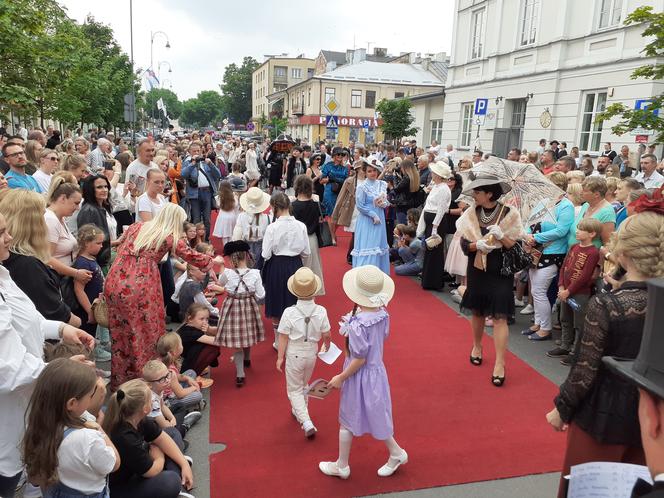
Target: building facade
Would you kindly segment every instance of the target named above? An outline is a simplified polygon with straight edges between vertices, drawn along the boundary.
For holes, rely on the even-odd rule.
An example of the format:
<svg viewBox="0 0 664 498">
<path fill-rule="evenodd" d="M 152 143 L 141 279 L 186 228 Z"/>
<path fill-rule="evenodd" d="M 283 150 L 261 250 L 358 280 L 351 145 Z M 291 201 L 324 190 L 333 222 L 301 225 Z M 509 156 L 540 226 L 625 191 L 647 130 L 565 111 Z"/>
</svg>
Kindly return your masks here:
<svg viewBox="0 0 664 498">
<path fill-rule="evenodd" d="M 290 86 L 310 78 L 313 74 L 315 64 L 314 60 L 302 57 L 293 58 L 281 57 L 270 57 L 252 73 L 252 121 L 257 122 L 263 117 L 268 118 L 272 109 L 267 96 L 272 93 L 284 90 Z"/>
<path fill-rule="evenodd" d="M 404 63 L 383 63 L 364 60 L 357 63 L 346 65 L 338 69 L 318 75 L 289 87 L 283 92 L 270 95 L 270 100 L 284 99 L 284 115 L 289 121 L 287 132 L 295 138 L 305 139 L 310 142 L 326 139 L 346 143 L 351 140 L 360 143 L 370 143 L 382 140 L 382 134 L 378 127 L 381 122 L 376 115 L 375 106 L 382 99 L 391 99 L 443 90 L 444 81 L 439 78 L 438 73 L 431 70 L 429 63 L 412 64 Z M 334 113 L 337 128 L 326 127 L 327 117 Z M 326 104 L 333 99 L 338 107 L 331 113 L 326 108 Z"/>
<path fill-rule="evenodd" d="M 440 138 L 443 144 L 453 144 L 459 150 L 483 149 L 503 157 L 512 146 L 536 151 L 540 139 L 565 141 L 569 147 L 578 146 L 582 154 L 597 155 L 608 140 L 616 151 L 625 143 L 634 149 L 637 137 L 629 134 L 615 137 L 610 130 L 615 121 L 597 122 L 595 117 L 610 104 L 621 102 L 632 109 L 639 100 L 663 93 L 664 83 L 641 79 L 633 80 L 629 77 L 635 68 L 655 61 L 644 59 L 640 52 L 647 41 L 641 36 L 644 25 L 623 26 L 624 17 L 641 5 L 652 5 L 657 13 L 664 10 L 664 0 L 557 0 L 455 0 L 456 15 L 454 24 L 452 57 L 445 92 L 445 101 Z M 488 111 L 483 119 L 474 116 L 474 101 L 479 98 L 488 99 Z"/>
</svg>

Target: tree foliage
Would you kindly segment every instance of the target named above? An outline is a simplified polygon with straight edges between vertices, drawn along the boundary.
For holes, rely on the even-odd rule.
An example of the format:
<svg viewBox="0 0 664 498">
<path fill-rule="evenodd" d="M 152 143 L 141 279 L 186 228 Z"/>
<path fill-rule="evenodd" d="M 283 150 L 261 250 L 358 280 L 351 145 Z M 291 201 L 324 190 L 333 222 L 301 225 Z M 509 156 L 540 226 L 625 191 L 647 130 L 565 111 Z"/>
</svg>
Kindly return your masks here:
<svg viewBox="0 0 664 498">
<path fill-rule="evenodd" d="M 162 115 L 157 106 L 157 103 L 160 97 L 165 104 L 168 117 L 172 119 L 178 119 L 182 113 L 183 107 L 183 103 L 179 101 L 177 96 L 171 89 L 161 89 L 155 88 L 145 93 L 145 111 L 148 115 L 157 117 Z"/>
<path fill-rule="evenodd" d="M 252 57 L 244 57 L 242 64 L 239 68 L 234 62 L 226 67 L 223 78 L 223 82 L 220 86 L 223 94 L 223 106 L 229 118 L 236 123 L 245 123 L 249 121 L 252 115 L 251 103 L 252 99 L 251 91 L 252 85 L 252 74 L 260 64 Z"/>
<path fill-rule="evenodd" d="M 188 126 L 195 126 L 200 127 L 213 126 L 224 117 L 224 102 L 222 96 L 217 92 L 213 90 L 206 90 L 201 92 L 194 98 L 185 101 L 182 106 L 181 119 L 182 123 Z"/>
<path fill-rule="evenodd" d="M 410 110 L 412 106 L 411 99 L 403 98 L 392 100 L 383 99 L 376 105 L 376 109 L 380 114 L 383 121 L 380 127 L 387 139 L 399 139 L 405 136 L 410 136 L 415 134 L 419 128 L 411 126 L 415 118 L 411 115 Z"/>
<path fill-rule="evenodd" d="M 660 143 L 664 141 L 664 117 L 655 115 L 654 111 L 662 109 L 664 102 L 664 94 L 652 96 L 651 103 L 644 109 L 630 109 L 622 103 L 616 103 L 607 107 L 605 111 L 597 116 L 598 121 L 607 120 L 620 115 L 620 121 L 610 129 L 618 136 L 638 128 L 642 128 L 655 131 L 654 142 Z M 664 12 L 654 12 L 650 5 L 638 8 L 628 15 L 623 24 L 628 25 L 645 22 L 646 26 L 641 37 L 654 37 L 641 51 L 645 57 L 652 58 L 664 56 Z M 653 63 L 641 66 L 632 72 L 631 79 L 644 78 L 657 81 L 664 79 L 664 65 Z"/>
</svg>

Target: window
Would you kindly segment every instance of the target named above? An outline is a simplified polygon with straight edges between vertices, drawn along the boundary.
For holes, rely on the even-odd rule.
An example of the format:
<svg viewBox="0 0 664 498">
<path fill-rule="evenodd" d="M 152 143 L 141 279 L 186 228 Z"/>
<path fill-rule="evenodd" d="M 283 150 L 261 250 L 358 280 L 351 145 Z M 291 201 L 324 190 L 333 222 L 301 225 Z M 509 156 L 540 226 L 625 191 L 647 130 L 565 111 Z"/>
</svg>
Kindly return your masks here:
<svg viewBox="0 0 664 498">
<path fill-rule="evenodd" d="M 365 93 L 365 108 L 375 108 L 376 92 L 374 91 L 367 90 Z"/>
<path fill-rule="evenodd" d="M 596 118 L 597 114 L 603 112 L 606 106 L 607 96 L 607 92 L 593 92 L 585 94 L 584 106 L 582 115 L 581 132 L 579 143 L 579 148 L 583 151 L 599 151 L 601 142 L 601 136 L 603 125 L 602 121 L 596 122 Z"/>
<path fill-rule="evenodd" d="M 310 106 L 311 104 L 311 87 L 308 88 L 308 92 L 307 105 Z"/>
<path fill-rule="evenodd" d="M 395 92 L 395 97 L 393 98 L 403 98 L 404 96 L 404 92 Z"/>
<path fill-rule="evenodd" d="M 535 42 L 537 29 L 539 0 L 523 0 L 522 7 L 522 11 L 521 15 L 522 17 L 520 25 L 521 29 L 519 44 L 521 46 L 529 45 Z"/>
<path fill-rule="evenodd" d="M 330 100 L 335 98 L 335 88 L 331 88 L 327 87 L 325 89 L 325 103 L 329 102 Z"/>
<path fill-rule="evenodd" d="M 361 90 L 351 90 L 351 107 L 354 108 L 361 108 L 362 92 Z"/>
<path fill-rule="evenodd" d="M 326 140 L 328 140 L 337 141 L 338 131 L 338 129 L 334 129 L 326 128 Z"/>
<path fill-rule="evenodd" d="M 483 45 L 484 23 L 485 9 L 483 8 L 473 12 L 471 20 L 471 50 L 470 59 L 476 59 L 483 57 Z"/>
<path fill-rule="evenodd" d="M 523 128 L 525 123 L 526 111 L 526 99 L 512 99 L 512 105 L 511 122 L 510 126 L 513 128 Z"/>
<path fill-rule="evenodd" d="M 275 66 L 274 71 L 274 76 L 277 77 L 287 77 L 287 67 Z"/>
<path fill-rule="evenodd" d="M 292 68 L 291 71 L 291 78 L 294 79 L 301 79 L 302 75 L 302 70 L 299 68 Z"/>
<path fill-rule="evenodd" d="M 470 147 L 471 141 L 471 134 L 473 119 L 474 103 L 462 103 L 462 110 L 461 114 L 462 118 L 461 128 L 460 147 Z"/>
<path fill-rule="evenodd" d="M 435 140 L 439 143 L 441 142 L 442 134 L 442 120 L 431 120 L 431 140 Z"/>
<path fill-rule="evenodd" d="M 600 0 L 600 8 L 598 24 L 598 29 L 602 29 L 612 27 L 617 25 L 621 22 L 622 0 Z"/>
</svg>

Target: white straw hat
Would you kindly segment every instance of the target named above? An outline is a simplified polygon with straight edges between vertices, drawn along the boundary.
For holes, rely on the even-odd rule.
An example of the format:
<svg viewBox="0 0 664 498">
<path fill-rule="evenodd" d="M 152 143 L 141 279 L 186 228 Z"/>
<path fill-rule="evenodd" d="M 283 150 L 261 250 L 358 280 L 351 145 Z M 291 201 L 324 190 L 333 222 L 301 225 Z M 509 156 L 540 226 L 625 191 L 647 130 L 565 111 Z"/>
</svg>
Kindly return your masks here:
<svg viewBox="0 0 664 498">
<path fill-rule="evenodd" d="M 257 187 L 252 187 L 240 197 L 240 204 L 243 210 L 251 214 L 256 214 L 261 213 L 269 207 L 270 201 L 270 196 Z"/>
<path fill-rule="evenodd" d="M 431 172 L 445 180 L 449 179 L 452 175 L 451 169 L 448 164 L 442 161 L 438 161 L 428 165 Z"/>
<path fill-rule="evenodd" d="M 287 287 L 290 292 L 298 298 L 305 299 L 315 296 L 320 290 L 322 286 L 320 278 L 314 274 L 312 270 L 306 267 L 302 267 L 295 272 L 287 281 Z"/>
<path fill-rule="evenodd" d="M 347 296 L 356 304 L 367 307 L 377 307 L 386 306 L 394 293 L 394 281 L 377 267 L 373 265 L 365 265 L 350 270 L 343 276 L 343 289 Z"/>
</svg>

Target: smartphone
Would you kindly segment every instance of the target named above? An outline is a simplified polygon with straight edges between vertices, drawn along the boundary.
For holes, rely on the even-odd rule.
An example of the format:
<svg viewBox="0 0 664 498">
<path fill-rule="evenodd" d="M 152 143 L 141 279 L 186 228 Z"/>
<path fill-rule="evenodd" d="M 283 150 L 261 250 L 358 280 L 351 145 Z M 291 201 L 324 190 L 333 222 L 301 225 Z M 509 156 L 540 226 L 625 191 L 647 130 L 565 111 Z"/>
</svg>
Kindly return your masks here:
<svg viewBox="0 0 664 498">
<path fill-rule="evenodd" d="M 104 170 L 113 170 L 115 163 L 115 161 L 111 160 L 104 160 L 103 163 Z"/>
</svg>

